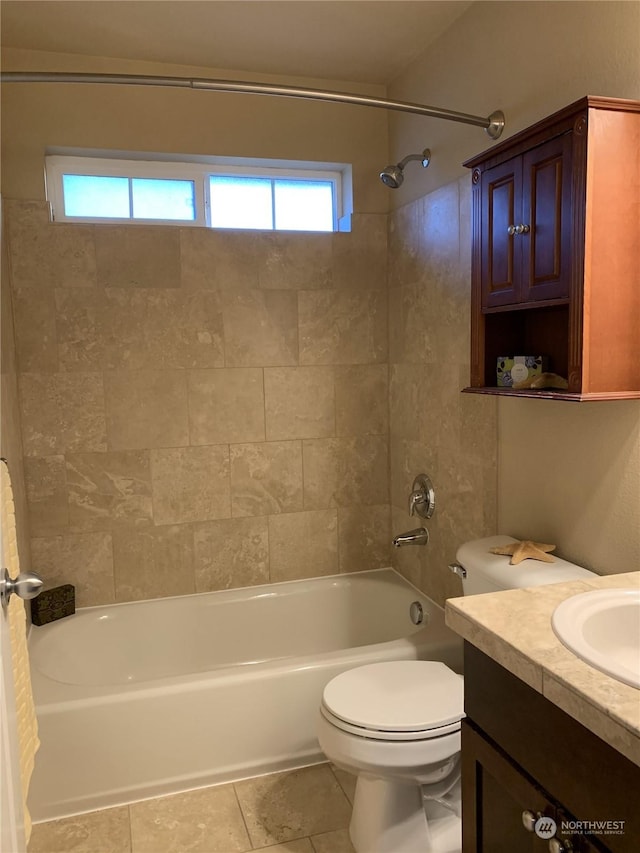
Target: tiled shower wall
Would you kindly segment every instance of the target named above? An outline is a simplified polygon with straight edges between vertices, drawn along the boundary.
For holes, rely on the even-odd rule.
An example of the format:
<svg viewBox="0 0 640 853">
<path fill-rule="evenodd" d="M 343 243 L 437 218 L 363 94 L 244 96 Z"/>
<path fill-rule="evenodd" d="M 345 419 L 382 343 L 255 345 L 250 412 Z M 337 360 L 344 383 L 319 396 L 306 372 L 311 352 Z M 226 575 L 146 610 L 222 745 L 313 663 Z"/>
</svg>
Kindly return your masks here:
<svg viewBox="0 0 640 853">
<path fill-rule="evenodd" d="M 496 533 L 496 439 L 497 399 L 459 392 L 469 383 L 469 352 L 471 256 L 471 193 L 468 175 L 398 210 L 389 217 L 389 249 L 390 486 L 393 534 L 422 525 L 421 519 L 407 515 L 407 500 L 416 473 L 428 473 L 435 487 L 436 513 L 426 524 L 431 536 L 427 547 L 409 546 L 393 551 L 393 565 L 434 600 L 442 604 L 447 597 L 463 594 L 460 580 L 447 569 L 462 542 Z"/>
<path fill-rule="evenodd" d="M 6 203 L 33 568 L 51 584 L 72 582 L 80 606 L 205 591 L 378 567 L 389 564 L 387 216 L 356 215 L 351 234 L 274 234 L 165 227 L 51 224 L 43 203 L 10 201 Z"/>
</svg>

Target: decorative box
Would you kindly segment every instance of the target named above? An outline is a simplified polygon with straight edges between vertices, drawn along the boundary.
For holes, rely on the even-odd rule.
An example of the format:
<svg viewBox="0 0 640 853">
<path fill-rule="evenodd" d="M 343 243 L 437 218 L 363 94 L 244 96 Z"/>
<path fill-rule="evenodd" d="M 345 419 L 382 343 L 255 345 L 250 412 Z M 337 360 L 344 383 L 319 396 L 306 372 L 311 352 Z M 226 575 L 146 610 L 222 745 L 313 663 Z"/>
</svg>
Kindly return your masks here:
<svg viewBox="0 0 640 853">
<path fill-rule="evenodd" d="M 515 384 L 522 381 L 539 375 L 547 370 L 547 365 L 548 359 L 544 356 L 517 356 L 512 355 L 508 356 L 497 357 L 497 383 L 498 387 L 511 387 Z"/>
<path fill-rule="evenodd" d="M 75 613 L 75 587 L 69 583 L 55 588 L 41 592 L 36 598 L 31 601 L 31 620 L 34 625 L 41 626 Z"/>
</svg>

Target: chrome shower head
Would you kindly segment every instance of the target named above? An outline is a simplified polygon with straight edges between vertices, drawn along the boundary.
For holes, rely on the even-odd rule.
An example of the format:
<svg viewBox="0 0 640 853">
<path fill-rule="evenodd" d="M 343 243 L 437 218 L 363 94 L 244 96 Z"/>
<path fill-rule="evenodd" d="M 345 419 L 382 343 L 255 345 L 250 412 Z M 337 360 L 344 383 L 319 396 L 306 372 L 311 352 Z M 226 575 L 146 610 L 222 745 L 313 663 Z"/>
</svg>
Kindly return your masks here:
<svg viewBox="0 0 640 853">
<path fill-rule="evenodd" d="M 402 185 L 404 178 L 404 169 L 408 162 L 415 160 L 421 161 L 423 168 L 427 168 L 430 162 L 431 156 L 430 149 L 426 149 L 420 154 L 409 155 L 401 160 L 398 164 L 391 164 L 384 169 L 379 175 L 381 180 L 387 187 L 395 189 Z"/>
</svg>

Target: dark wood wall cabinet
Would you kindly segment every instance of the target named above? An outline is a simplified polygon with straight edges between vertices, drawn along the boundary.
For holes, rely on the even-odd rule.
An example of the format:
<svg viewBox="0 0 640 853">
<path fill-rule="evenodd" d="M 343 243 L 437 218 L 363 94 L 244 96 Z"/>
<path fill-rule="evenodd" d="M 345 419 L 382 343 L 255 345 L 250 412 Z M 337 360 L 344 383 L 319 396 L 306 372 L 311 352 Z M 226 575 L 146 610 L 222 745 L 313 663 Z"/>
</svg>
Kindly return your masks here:
<svg viewBox="0 0 640 853">
<path fill-rule="evenodd" d="M 467 391 L 576 400 L 640 398 L 640 102 L 588 96 L 464 163 L 472 170 L 473 214 L 471 361 L 471 384 Z M 550 371 L 568 380 L 567 390 L 517 391 L 496 386 L 497 358 L 511 355 L 548 356 Z"/>
<path fill-rule="evenodd" d="M 640 849 L 640 811 L 637 806 L 640 787 L 640 768 L 469 643 L 465 643 L 465 709 L 467 716 L 462 725 L 463 853 L 637 853 Z M 541 837 L 534 829 L 540 817 L 553 819 L 556 827 L 551 837 Z"/>
</svg>

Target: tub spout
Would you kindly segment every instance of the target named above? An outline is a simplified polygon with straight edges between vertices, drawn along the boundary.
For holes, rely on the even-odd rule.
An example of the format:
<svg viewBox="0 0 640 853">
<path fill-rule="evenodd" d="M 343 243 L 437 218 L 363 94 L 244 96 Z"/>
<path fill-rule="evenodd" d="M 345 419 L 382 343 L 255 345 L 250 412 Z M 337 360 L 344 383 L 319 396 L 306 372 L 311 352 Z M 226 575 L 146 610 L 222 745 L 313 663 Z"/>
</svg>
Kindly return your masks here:
<svg viewBox="0 0 640 853">
<path fill-rule="evenodd" d="M 397 536 L 393 539 L 393 543 L 394 547 L 400 547 L 413 544 L 425 546 L 429 540 L 429 534 L 426 528 L 422 527 L 404 533 Z"/>
</svg>

